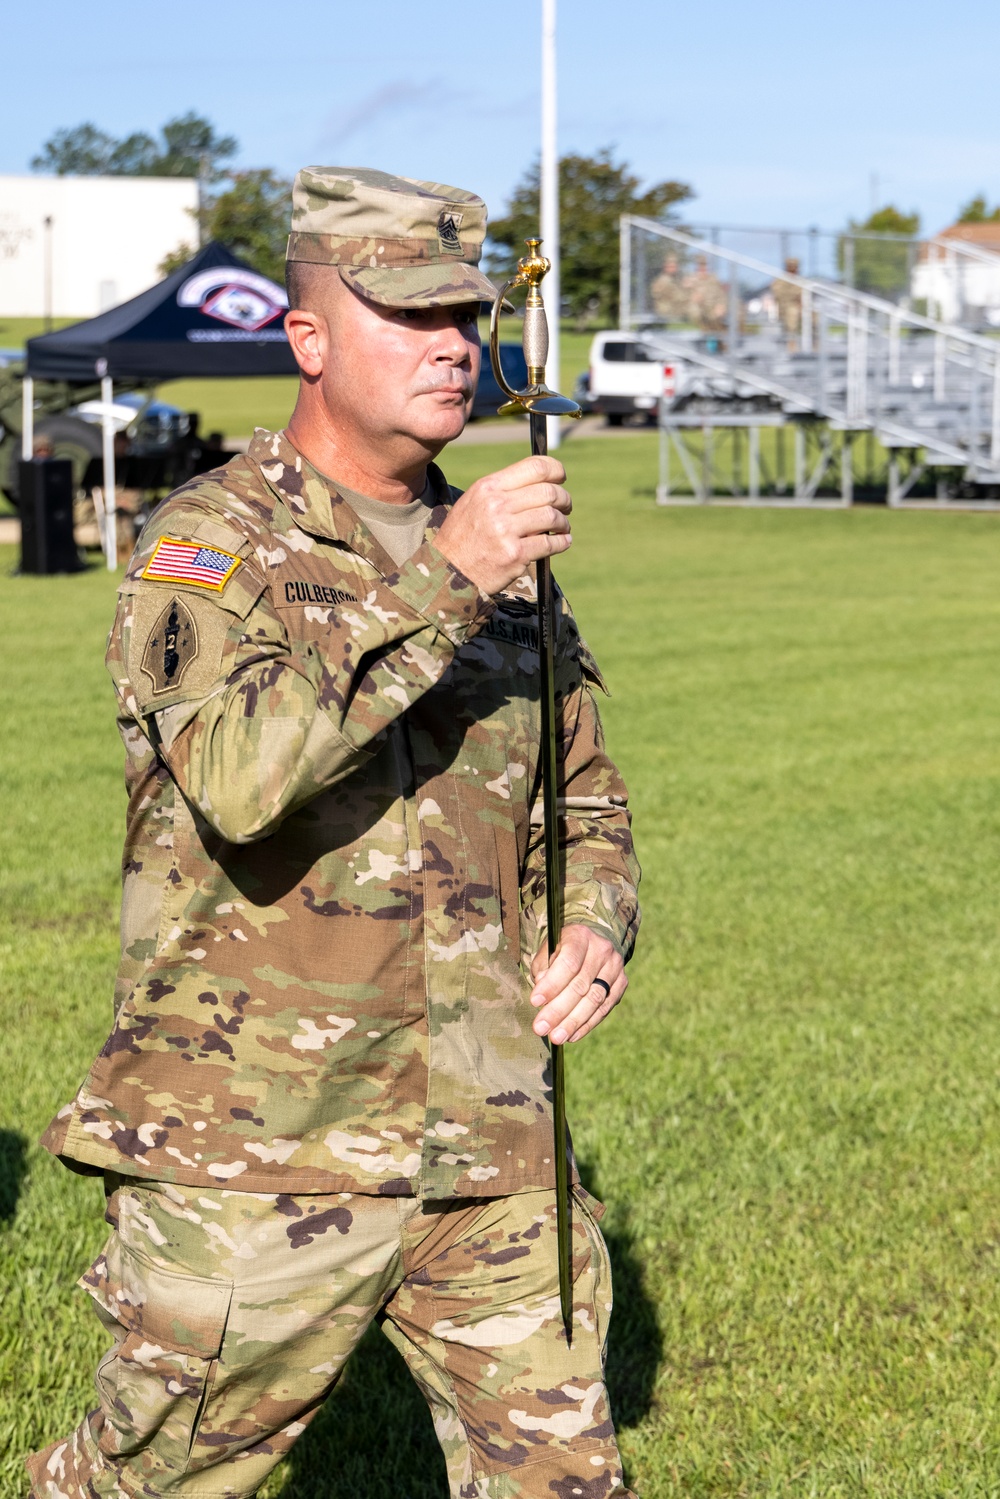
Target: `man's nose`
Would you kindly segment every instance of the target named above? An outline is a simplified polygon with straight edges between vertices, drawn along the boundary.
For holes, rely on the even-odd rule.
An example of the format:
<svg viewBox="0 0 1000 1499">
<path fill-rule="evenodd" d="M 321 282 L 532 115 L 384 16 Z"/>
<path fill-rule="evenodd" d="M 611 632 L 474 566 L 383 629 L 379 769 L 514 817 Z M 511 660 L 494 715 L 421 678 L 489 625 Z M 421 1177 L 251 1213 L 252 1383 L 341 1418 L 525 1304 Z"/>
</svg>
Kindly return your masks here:
<svg viewBox="0 0 1000 1499">
<path fill-rule="evenodd" d="M 457 326 L 453 324 L 438 331 L 434 339 L 431 355 L 434 362 L 444 362 L 457 364 L 468 363 L 470 359 L 470 345 L 468 340 Z"/>
</svg>

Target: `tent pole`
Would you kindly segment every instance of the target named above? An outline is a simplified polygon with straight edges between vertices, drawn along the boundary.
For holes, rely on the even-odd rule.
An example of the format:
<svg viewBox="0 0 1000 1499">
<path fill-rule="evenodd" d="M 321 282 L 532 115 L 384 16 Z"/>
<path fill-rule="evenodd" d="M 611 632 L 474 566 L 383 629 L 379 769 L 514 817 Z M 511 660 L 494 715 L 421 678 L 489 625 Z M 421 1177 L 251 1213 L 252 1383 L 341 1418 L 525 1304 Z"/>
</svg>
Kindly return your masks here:
<svg viewBox="0 0 1000 1499">
<path fill-rule="evenodd" d="M 33 458 L 34 444 L 34 411 L 33 378 L 25 374 L 22 384 L 22 430 L 21 455 L 23 460 L 29 461 Z"/>
<path fill-rule="evenodd" d="M 102 423 L 102 433 L 106 555 L 108 570 L 114 571 L 117 567 L 117 539 L 113 399 L 113 378 L 106 375 L 101 378 L 101 396 L 103 408 Z"/>
</svg>

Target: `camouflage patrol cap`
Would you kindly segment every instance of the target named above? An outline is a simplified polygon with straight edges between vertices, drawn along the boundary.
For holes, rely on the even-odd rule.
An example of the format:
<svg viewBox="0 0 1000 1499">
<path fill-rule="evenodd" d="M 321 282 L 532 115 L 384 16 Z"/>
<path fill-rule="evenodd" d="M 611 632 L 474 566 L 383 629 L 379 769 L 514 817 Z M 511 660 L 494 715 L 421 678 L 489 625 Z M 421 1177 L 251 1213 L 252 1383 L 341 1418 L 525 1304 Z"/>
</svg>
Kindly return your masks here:
<svg viewBox="0 0 1000 1499">
<path fill-rule="evenodd" d="M 344 281 L 370 300 L 391 307 L 448 305 L 474 301 L 492 301 L 497 290 L 478 268 L 487 222 L 486 206 L 477 195 L 444 184 L 397 176 L 366 168 L 312 166 L 298 171 L 293 188 L 292 225 L 286 260 L 337 266 Z"/>
</svg>

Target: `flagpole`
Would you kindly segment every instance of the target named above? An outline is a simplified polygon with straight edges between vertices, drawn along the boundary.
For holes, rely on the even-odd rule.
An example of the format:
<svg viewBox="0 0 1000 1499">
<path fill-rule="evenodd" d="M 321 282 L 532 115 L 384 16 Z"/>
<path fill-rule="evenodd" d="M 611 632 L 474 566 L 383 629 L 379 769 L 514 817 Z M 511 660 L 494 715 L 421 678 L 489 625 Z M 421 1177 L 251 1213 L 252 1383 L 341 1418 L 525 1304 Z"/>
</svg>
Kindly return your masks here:
<svg viewBox="0 0 1000 1499">
<path fill-rule="evenodd" d="M 556 38 L 557 0 L 542 0 L 540 224 L 541 234 L 550 268 L 543 285 L 542 292 L 551 339 L 547 367 L 547 380 L 554 390 L 560 389 L 560 258 L 559 171 L 557 129 L 557 85 Z M 548 450 L 556 450 L 560 443 L 560 418 L 551 415 L 546 418 Z"/>
</svg>

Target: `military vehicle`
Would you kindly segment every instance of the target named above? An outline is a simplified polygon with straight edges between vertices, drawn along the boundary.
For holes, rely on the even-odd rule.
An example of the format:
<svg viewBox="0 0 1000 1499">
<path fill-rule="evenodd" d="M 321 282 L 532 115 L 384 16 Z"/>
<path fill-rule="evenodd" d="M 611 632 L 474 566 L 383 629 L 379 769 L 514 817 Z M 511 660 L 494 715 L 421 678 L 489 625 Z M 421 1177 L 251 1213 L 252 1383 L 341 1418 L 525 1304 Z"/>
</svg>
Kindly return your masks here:
<svg viewBox="0 0 1000 1499">
<path fill-rule="evenodd" d="M 217 466 L 232 455 L 222 447 L 219 433 L 205 438 L 198 433 L 198 415 L 156 400 L 152 385 L 135 385 L 131 390 L 116 387 L 114 413 L 116 439 L 116 487 L 137 499 L 136 518 L 140 519 L 162 496 L 194 474 Z M 92 488 L 103 482 L 100 383 L 84 384 L 35 380 L 34 445 L 45 439 L 53 457 L 71 460 L 77 500 L 77 522 L 93 537 L 97 528 L 86 523 L 93 518 Z M 21 457 L 23 357 L 19 356 L 0 362 L 0 490 L 17 509 L 19 499 L 19 462 Z"/>
<path fill-rule="evenodd" d="M 51 382 L 37 382 L 35 389 L 35 436 L 49 438 L 54 456 L 69 459 L 73 462 L 75 488 L 81 489 L 89 463 L 101 453 L 101 430 L 70 412 L 80 402 L 100 395 L 100 384 L 96 381 L 89 387 Z M 21 457 L 23 359 L 4 364 L 0 372 L 0 488 L 11 503 L 17 506 L 19 491 L 18 463 Z"/>
</svg>

